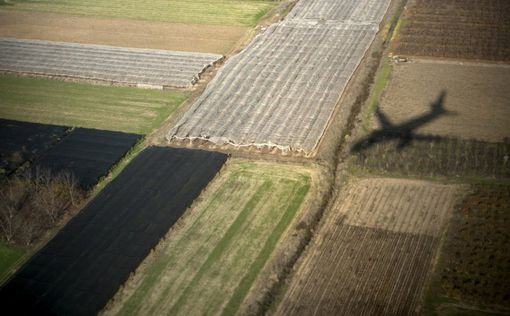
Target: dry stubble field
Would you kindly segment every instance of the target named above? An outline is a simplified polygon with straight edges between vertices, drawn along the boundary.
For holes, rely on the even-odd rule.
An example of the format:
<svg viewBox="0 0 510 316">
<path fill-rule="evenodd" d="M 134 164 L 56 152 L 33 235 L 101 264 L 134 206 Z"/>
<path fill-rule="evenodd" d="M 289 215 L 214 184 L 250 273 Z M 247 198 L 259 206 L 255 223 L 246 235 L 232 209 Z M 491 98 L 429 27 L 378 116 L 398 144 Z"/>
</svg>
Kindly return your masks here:
<svg viewBox="0 0 510 316">
<path fill-rule="evenodd" d="M 412 63 L 397 64 L 393 65 L 392 79 L 389 84 L 380 105 L 380 109 L 396 124 L 415 118 L 430 111 L 430 105 L 437 101 L 443 90 L 445 94 L 443 105 L 445 109 L 456 114 L 440 116 L 415 131 L 418 133 L 431 134 L 443 136 L 498 142 L 510 137 L 510 90 L 508 86 L 510 79 L 510 67 L 478 64 L 462 64 L 422 61 L 417 61 Z"/>
<path fill-rule="evenodd" d="M 411 315 L 419 313 L 421 297 L 444 226 L 447 221 L 460 187 L 409 180 L 374 178 L 367 179 L 351 179 L 340 195 L 334 207 L 326 214 L 314 240 L 302 259 L 275 314 L 280 315 L 371 315 L 377 314 L 392 315 Z"/>
<path fill-rule="evenodd" d="M 210 25 L 141 21 L 122 19 L 113 19 L 97 17 L 84 17 L 42 12 L 4 11 L 0 10 L 0 37 L 8 37 L 70 42 L 86 44 L 96 44 L 129 47 L 210 53 L 227 54 L 250 28 L 243 26 Z"/>
</svg>

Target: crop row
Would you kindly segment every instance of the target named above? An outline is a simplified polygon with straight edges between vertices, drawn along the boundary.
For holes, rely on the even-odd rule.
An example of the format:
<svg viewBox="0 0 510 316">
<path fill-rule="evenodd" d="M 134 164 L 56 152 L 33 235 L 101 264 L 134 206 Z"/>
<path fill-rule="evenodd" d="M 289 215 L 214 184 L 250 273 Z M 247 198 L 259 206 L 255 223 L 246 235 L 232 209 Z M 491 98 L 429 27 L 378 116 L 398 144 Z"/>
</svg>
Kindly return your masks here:
<svg viewBox="0 0 510 316">
<path fill-rule="evenodd" d="M 510 143 L 490 143 L 481 141 L 436 137 L 431 136 L 427 139 L 416 138 L 411 141 L 409 145 L 401 149 L 397 148 L 399 140 L 380 138 L 367 148 L 356 153 L 354 160 L 358 167 L 371 171 L 398 173 L 408 175 L 431 176 L 461 176 L 471 177 L 510 178 Z"/>
<path fill-rule="evenodd" d="M 421 294 L 438 244 L 438 240 L 455 196 L 455 188 L 442 185 L 432 185 L 424 182 L 381 179 L 352 180 L 338 199 L 336 206 L 327 214 L 314 242 L 310 246 L 308 252 L 299 266 L 277 311 L 277 315 L 417 315 Z M 432 210 L 436 214 L 429 214 Z"/>
<path fill-rule="evenodd" d="M 295 17 L 301 11 L 300 7 L 296 7 L 291 13 L 289 18 L 281 23 L 270 27 L 258 37 L 240 54 L 230 59 L 192 107 L 169 133 L 169 139 L 205 140 L 220 145 L 228 144 L 236 146 L 254 146 L 260 148 L 277 148 L 283 151 L 292 151 L 303 152 L 307 155 L 312 154 L 319 142 L 338 101 L 351 77 L 378 31 L 378 24 L 371 21 L 356 22 L 348 21 L 325 21 Z M 385 7 L 367 0 L 359 2 L 349 2 L 353 12 L 371 6 L 380 11 Z M 308 2 L 319 15 L 322 0 Z"/>
<path fill-rule="evenodd" d="M 184 88 L 191 86 L 198 79 L 198 75 L 206 68 L 219 59 L 220 55 L 196 53 L 174 52 L 167 51 L 78 44 L 32 40 L 5 39 L 0 39 L 0 49 L 4 53 L 0 57 L 0 70 L 22 73 L 58 76 L 101 81 L 131 85 L 143 84 Z"/>
</svg>

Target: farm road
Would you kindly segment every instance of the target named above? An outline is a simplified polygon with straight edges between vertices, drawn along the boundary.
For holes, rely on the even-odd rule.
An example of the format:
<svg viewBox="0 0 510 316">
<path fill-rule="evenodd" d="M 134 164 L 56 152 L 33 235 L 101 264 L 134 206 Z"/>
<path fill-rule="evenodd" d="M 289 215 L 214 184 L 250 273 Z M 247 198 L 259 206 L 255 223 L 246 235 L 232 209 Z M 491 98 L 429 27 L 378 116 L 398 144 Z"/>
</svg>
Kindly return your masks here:
<svg viewBox="0 0 510 316">
<path fill-rule="evenodd" d="M 227 159 L 226 155 L 195 150 L 150 147 L 134 159 L 115 180 L 111 183 L 75 217 L 0 290 L 0 303 L 4 310 L 16 311 L 21 314 L 44 315 L 48 314 L 73 315 L 94 315 L 103 307 L 152 249 L 215 175 Z"/>
</svg>

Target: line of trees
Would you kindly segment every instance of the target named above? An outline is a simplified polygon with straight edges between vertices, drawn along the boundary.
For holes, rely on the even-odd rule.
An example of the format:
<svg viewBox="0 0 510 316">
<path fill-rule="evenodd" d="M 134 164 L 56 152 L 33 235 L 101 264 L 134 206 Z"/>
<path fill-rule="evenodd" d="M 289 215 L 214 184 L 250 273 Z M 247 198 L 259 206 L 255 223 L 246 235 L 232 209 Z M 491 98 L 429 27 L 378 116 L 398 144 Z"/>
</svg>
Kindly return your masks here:
<svg viewBox="0 0 510 316">
<path fill-rule="evenodd" d="M 11 177 L 0 184 L 0 238 L 7 243 L 27 246 L 36 241 L 48 231 L 56 226 L 65 214 L 77 210 L 85 197 L 85 193 L 79 188 L 75 177 L 70 172 L 65 172 L 54 175 L 46 170 L 38 169 L 28 175 Z"/>
</svg>

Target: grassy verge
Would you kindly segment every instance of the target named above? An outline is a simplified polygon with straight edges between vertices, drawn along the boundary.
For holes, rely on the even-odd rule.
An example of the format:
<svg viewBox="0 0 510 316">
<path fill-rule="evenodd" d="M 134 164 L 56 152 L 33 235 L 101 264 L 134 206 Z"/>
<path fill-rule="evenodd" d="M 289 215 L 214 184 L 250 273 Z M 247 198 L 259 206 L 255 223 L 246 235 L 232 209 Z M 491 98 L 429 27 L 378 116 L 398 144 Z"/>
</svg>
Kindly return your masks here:
<svg viewBox="0 0 510 316">
<path fill-rule="evenodd" d="M 22 247 L 7 245 L 0 241 L 0 285 L 11 275 L 11 271 L 17 267 L 22 259 L 26 251 Z"/>
<path fill-rule="evenodd" d="M 261 17 L 278 4 L 278 1 L 268 0 L 180 0 L 155 0 L 147 2 L 132 0 L 95 0 L 87 1 L 86 5 L 81 1 L 77 0 L 55 1 L 39 1 L 11 0 L 12 5 L 2 7 L 2 9 L 10 9 L 28 11 L 46 12 L 75 15 L 104 17 L 163 22 L 241 26 L 255 26 Z"/>
<path fill-rule="evenodd" d="M 365 130 L 371 130 L 371 119 L 373 115 L 378 107 L 382 96 L 390 80 L 392 71 L 391 59 L 383 56 L 380 67 L 377 73 L 372 92 L 367 102 L 368 104 L 364 113 L 362 123 Z"/>
<path fill-rule="evenodd" d="M 259 274 L 292 221 L 295 219 L 310 188 L 310 176 L 306 170 L 264 163 L 251 163 L 231 162 L 221 176 L 196 206 L 188 212 L 186 217 L 168 235 L 164 245 L 160 245 L 152 262 L 143 271 L 139 271 L 132 284 L 126 285 L 126 290 L 106 314 L 132 315 L 145 313 L 181 315 L 206 313 L 230 315 L 236 314 L 239 308 Z"/>
<path fill-rule="evenodd" d="M 100 129 L 143 134 L 147 134 L 156 128 L 184 102 L 189 95 L 177 92 L 138 89 L 122 87 L 109 87 L 59 81 L 11 76 L 0 76 L 0 118 L 39 123 Z"/>
</svg>

